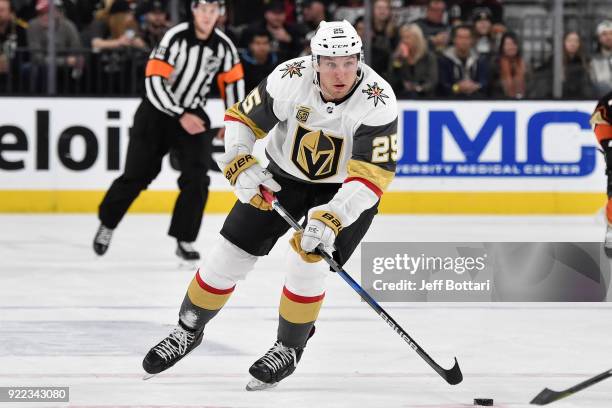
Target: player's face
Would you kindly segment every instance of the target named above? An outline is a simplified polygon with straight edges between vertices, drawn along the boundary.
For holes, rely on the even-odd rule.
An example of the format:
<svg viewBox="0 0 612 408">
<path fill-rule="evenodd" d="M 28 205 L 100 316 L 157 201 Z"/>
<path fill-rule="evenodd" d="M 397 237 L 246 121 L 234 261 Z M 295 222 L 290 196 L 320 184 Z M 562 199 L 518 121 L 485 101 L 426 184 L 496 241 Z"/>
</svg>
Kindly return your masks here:
<svg viewBox="0 0 612 408">
<path fill-rule="evenodd" d="M 220 15 L 220 7 L 218 3 L 210 3 L 208 4 L 197 4 L 197 7 L 192 8 L 192 12 L 194 20 L 195 30 L 201 35 L 207 37 L 212 31 L 215 26 L 216 22 Z"/>
<path fill-rule="evenodd" d="M 357 79 L 358 63 L 358 59 L 357 55 L 332 57 L 321 56 L 319 62 L 320 84 L 321 89 L 326 97 L 332 100 L 337 100 L 342 98 L 348 94 Z"/>
</svg>

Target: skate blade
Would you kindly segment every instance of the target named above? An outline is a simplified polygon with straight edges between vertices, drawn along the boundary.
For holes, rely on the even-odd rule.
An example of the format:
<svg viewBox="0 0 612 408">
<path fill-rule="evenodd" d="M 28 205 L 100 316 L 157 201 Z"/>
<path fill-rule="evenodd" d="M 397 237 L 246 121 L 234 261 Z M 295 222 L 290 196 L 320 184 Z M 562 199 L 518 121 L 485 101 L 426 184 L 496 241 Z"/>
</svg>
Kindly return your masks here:
<svg viewBox="0 0 612 408">
<path fill-rule="evenodd" d="M 145 381 L 150 379 L 156 376 L 158 374 L 150 374 L 148 373 L 144 375 L 142 379 Z"/>
<path fill-rule="evenodd" d="M 278 382 L 274 383 L 266 383 L 259 380 L 253 377 L 252 377 L 248 384 L 246 386 L 246 390 L 249 391 L 259 391 L 268 389 L 276 387 L 278 384 Z"/>
</svg>

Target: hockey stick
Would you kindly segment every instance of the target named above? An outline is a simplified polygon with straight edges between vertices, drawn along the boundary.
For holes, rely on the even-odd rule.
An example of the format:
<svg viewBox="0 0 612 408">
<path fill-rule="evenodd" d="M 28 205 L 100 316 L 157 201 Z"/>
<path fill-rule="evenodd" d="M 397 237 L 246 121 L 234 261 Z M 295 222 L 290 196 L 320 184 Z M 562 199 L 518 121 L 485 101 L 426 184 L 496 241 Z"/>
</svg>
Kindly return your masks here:
<svg viewBox="0 0 612 408">
<path fill-rule="evenodd" d="M 431 358 L 410 336 L 370 295 L 333 259 L 331 255 L 326 252 L 321 244 L 316 248 L 322 257 L 338 275 L 342 277 L 379 316 L 413 349 L 428 364 L 447 382 L 452 385 L 456 385 L 462 381 L 463 376 L 456 358 L 454 366 L 448 370 L 444 369 Z M 290 215 L 270 192 L 262 188 L 261 191 L 265 200 L 272 205 L 273 209 L 291 225 L 295 231 L 299 231 L 303 230 L 296 220 Z"/>
<path fill-rule="evenodd" d="M 612 377 L 612 369 L 607 371 L 585 381 L 563 391 L 554 391 L 546 388 L 539 393 L 530 403 L 536 405 L 545 405 L 569 396 L 588 387 L 606 379 Z"/>
</svg>

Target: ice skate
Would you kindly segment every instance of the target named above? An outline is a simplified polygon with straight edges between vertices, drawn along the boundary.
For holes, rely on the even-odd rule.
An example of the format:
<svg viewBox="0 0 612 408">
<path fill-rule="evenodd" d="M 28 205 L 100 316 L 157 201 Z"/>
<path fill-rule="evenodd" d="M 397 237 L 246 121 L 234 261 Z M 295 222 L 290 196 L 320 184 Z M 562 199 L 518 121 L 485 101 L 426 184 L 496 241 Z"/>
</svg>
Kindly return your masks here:
<svg viewBox="0 0 612 408">
<path fill-rule="evenodd" d="M 304 349 L 303 347 L 296 347 L 296 348 L 284 346 L 280 341 L 276 341 L 274 345 L 264 356 L 259 359 L 250 367 L 249 372 L 253 377 L 246 386 L 246 390 L 251 391 L 255 391 L 267 389 L 275 387 L 281 380 L 289 376 L 295 371 L 297 364 L 300 360 Z"/>
<path fill-rule="evenodd" d="M 203 336 L 203 329 L 198 331 L 192 330 L 188 328 L 180 322 L 168 336 L 151 349 L 145 357 L 142 364 L 144 369 L 148 374 L 144 376 L 145 380 L 171 367 L 188 354 L 202 342 Z"/>
<path fill-rule="evenodd" d="M 197 266 L 197 263 L 200 259 L 200 255 L 198 251 L 194 248 L 192 243 L 177 240 L 177 248 L 175 253 L 180 259 L 180 268 L 192 270 Z"/>
<path fill-rule="evenodd" d="M 108 228 L 101 224 L 100 225 L 93 240 L 93 249 L 97 255 L 104 255 L 108 248 L 109 247 L 113 232 L 113 229 Z"/>
</svg>

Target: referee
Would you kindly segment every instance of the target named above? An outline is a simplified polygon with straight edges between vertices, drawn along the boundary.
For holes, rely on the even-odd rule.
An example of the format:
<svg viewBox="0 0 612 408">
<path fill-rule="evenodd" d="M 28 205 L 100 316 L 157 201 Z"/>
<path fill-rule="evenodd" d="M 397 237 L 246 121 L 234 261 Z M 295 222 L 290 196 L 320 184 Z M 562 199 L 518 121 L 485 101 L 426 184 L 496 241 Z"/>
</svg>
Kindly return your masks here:
<svg viewBox="0 0 612 408">
<path fill-rule="evenodd" d="M 224 11 L 224 0 L 191 0 L 192 21 L 178 24 L 168 31 L 150 55 L 145 74 L 145 86 L 146 92 L 135 114 L 127 154 L 124 173 L 112 183 L 99 208 L 100 225 L 94 239 L 93 248 L 98 255 L 103 255 L 108 248 L 113 232 L 134 200 L 159 174 L 163 157 L 171 150 L 176 153 L 181 173 L 178 182 L 180 192 L 176 201 L 168 234 L 177 240 L 176 254 L 184 260 L 198 260 L 200 256 L 193 246 L 199 231 L 208 194 L 209 178 L 207 174 L 212 147 L 212 138 L 204 133 L 210 127 L 210 121 L 204 109 L 207 94 L 216 75 L 221 95 L 228 107 L 244 98 L 243 70 L 235 46 L 223 32 L 215 28 L 216 21 Z"/>
</svg>

